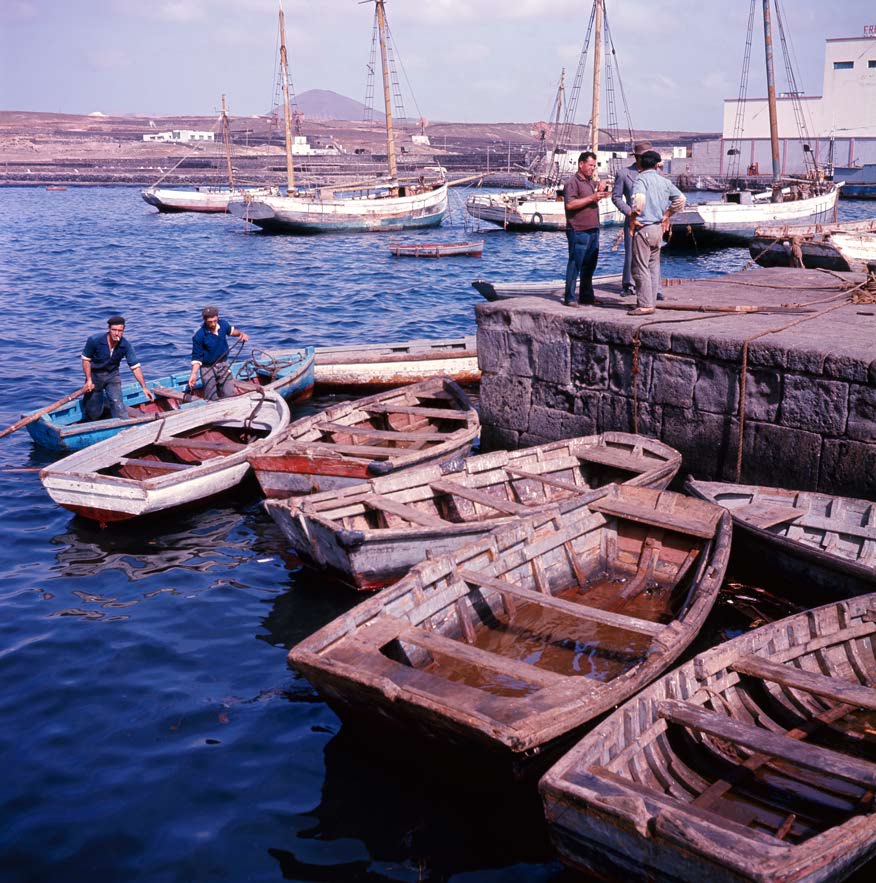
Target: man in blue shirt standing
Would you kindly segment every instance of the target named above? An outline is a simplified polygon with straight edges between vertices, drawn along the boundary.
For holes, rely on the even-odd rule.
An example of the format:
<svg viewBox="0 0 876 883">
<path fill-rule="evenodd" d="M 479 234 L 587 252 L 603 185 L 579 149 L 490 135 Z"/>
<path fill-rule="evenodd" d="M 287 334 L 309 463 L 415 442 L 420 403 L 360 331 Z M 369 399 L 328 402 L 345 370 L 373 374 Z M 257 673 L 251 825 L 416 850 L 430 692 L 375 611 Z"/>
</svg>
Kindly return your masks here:
<svg viewBox="0 0 876 883">
<path fill-rule="evenodd" d="M 660 283 L 660 252 L 664 233 L 669 230 L 669 217 L 683 208 L 686 201 L 682 193 L 666 178 L 659 174 L 657 166 L 661 160 L 660 154 L 652 150 L 643 153 L 639 159 L 640 171 L 633 188 L 630 230 L 633 238 L 632 251 L 632 273 L 637 295 L 637 307 L 630 311 L 630 315 L 647 315 L 655 313 L 655 302 Z"/>
<path fill-rule="evenodd" d="M 197 379 L 199 368 L 203 384 L 204 398 L 210 400 L 234 396 L 236 392 L 234 381 L 227 358 L 228 348 L 227 336 L 238 337 L 245 343 L 249 337 L 225 319 L 220 319 L 216 306 L 207 306 L 202 311 L 203 324 L 193 336 L 192 365 L 189 386 L 193 387 Z"/>
<path fill-rule="evenodd" d="M 120 419 L 128 416 L 123 405 L 119 369 L 122 358 L 125 358 L 135 378 L 139 383 L 148 399 L 154 402 L 154 394 L 148 389 L 133 347 L 124 337 L 125 317 L 118 315 L 108 318 L 108 332 L 94 335 L 87 339 L 81 355 L 86 391 L 83 401 L 83 410 L 87 421 L 100 420 L 107 401 L 112 419 Z"/>
</svg>

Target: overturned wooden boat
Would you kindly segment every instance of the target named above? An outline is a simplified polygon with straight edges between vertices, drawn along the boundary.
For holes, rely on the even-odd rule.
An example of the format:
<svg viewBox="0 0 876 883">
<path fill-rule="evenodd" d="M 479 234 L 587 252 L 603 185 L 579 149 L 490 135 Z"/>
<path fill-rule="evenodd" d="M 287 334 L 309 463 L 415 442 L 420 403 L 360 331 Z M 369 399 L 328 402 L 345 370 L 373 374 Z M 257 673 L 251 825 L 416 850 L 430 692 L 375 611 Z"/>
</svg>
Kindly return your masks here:
<svg viewBox="0 0 876 883">
<path fill-rule="evenodd" d="M 250 460 L 265 495 L 270 498 L 339 489 L 371 477 L 431 463 L 442 463 L 468 454 L 479 431 L 478 415 L 465 393 L 454 381 L 439 377 L 361 399 L 340 403 L 320 413 L 297 420 L 270 444 L 253 453 Z"/>
<path fill-rule="evenodd" d="M 41 482 L 54 501 L 78 514 L 105 524 L 163 511 L 209 497 L 236 486 L 248 471 L 247 454 L 289 426 L 289 412 L 284 400 L 274 392 L 262 390 L 181 411 L 159 422 L 133 428 L 68 456 L 40 471 Z"/>
<path fill-rule="evenodd" d="M 794 577 L 837 596 L 847 596 L 876 590 L 876 503 L 820 493 L 688 479 L 685 487 L 688 492 L 729 510 L 744 547 L 756 553 L 757 566 L 779 575 Z"/>
<path fill-rule="evenodd" d="M 766 625 L 700 654 L 638 694 L 588 734 L 544 776 L 540 785 L 553 842 L 565 862 L 600 877 L 682 881 L 806 881 L 841 880 L 876 854 L 876 814 L 873 810 L 876 775 L 873 720 L 876 709 L 876 666 L 873 649 L 876 632 L 876 595 L 870 594 L 820 607 Z"/>
<path fill-rule="evenodd" d="M 265 501 L 265 507 L 279 525 L 295 551 L 305 559 L 335 571 L 342 580 L 363 591 L 390 585 L 430 554 L 444 554 L 496 528 L 573 497 L 592 498 L 602 494 L 605 486 L 613 482 L 665 489 L 680 467 L 681 455 L 673 449 L 648 437 L 611 432 L 512 451 L 497 451 L 468 458 L 462 463 L 424 466 L 314 496 Z"/>
<path fill-rule="evenodd" d="M 491 282 L 484 280 L 474 280 L 471 285 L 488 301 L 493 301 L 524 297 L 537 297 L 563 301 L 565 289 L 565 281 L 560 279 L 541 282 Z M 622 274 L 606 274 L 593 277 L 594 288 L 620 293 L 622 286 Z M 580 279 L 576 284 L 576 292 L 580 286 Z"/>
<path fill-rule="evenodd" d="M 867 272 L 867 264 L 876 262 L 876 218 L 872 219 L 803 226 L 766 226 L 758 227 L 749 248 L 752 257 L 762 266 L 799 266 L 811 269 L 825 269 L 843 271 Z"/>
<path fill-rule="evenodd" d="M 468 242 L 442 242 L 420 243 L 391 243 L 388 248 L 392 254 L 400 257 L 404 256 L 434 258 L 452 256 L 470 256 L 479 257 L 483 254 L 484 240 L 477 240 Z"/>
<path fill-rule="evenodd" d="M 86 420 L 81 398 L 53 409 L 28 425 L 27 429 L 34 442 L 51 450 L 73 452 L 105 440 L 126 429 L 163 419 L 182 408 L 204 403 L 202 382 L 198 381 L 194 388 L 188 388 L 190 370 L 163 377 L 148 384 L 154 395 L 154 401 L 148 400 L 138 382 L 133 381 L 122 385 L 122 402 L 128 416 L 120 418 L 109 417 L 93 421 Z M 281 357 L 254 357 L 231 366 L 237 395 L 262 389 L 279 393 L 289 402 L 303 401 L 312 394 L 314 383 L 314 349 L 309 347 L 285 352 Z"/>
<path fill-rule="evenodd" d="M 730 549 L 731 519 L 722 508 L 667 491 L 615 485 L 600 499 L 586 503 L 572 499 L 538 515 L 504 527 L 445 556 L 424 561 L 399 582 L 368 599 L 294 647 L 288 657 L 343 719 L 357 719 L 434 739 L 441 746 L 479 747 L 520 771 L 533 756 L 555 747 L 575 730 L 636 692 L 669 667 L 699 631 L 718 594 Z"/>
</svg>

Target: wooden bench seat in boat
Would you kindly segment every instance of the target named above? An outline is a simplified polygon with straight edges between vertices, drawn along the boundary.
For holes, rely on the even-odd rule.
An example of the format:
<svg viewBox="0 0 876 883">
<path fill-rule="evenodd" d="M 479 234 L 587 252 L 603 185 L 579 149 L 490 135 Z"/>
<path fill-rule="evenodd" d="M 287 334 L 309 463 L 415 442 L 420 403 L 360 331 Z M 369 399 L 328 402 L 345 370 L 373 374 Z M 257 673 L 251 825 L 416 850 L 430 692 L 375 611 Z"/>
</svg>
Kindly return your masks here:
<svg viewBox="0 0 876 883">
<path fill-rule="evenodd" d="M 695 704 L 673 700 L 662 700 L 656 704 L 656 714 L 666 720 L 698 732 L 708 734 L 759 753 L 809 769 L 826 773 L 870 789 L 876 788 L 876 764 L 850 757 L 835 751 L 799 741 L 729 717 L 723 714 L 712 713 Z"/>
<path fill-rule="evenodd" d="M 513 467 L 504 467 L 507 474 L 514 477 L 533 480 L 554 487 L 570 491 L 574 493 L 586 493 L 593 492 L 595 489 L 551 476 L 532 472 Z"/>
<path fill-rule="evenodd" d="M 391 514 L 410 522 L 432 528 L 444 528 L 449 523 L 438 517 L 422 511 L 413 506 L 395 501 L 379 495 L 370 494 L 365 496 L 359 501 L 362 505 Z"/>
<path fill-rule="evenodd" d="M 246 445 L 230 441 L 191 439 L 173 437 L 166 439 L 160 439 L 152 443 L 155 445 L 168 448 L 183 447 L 196 450 L 214 451 L 224 453 L 235 453 L 244 449 Z"/>
<path fill-rule="evenodd" d="M 765 529 L 785 522 L 792 521 L 808 512 L 807 510 L 788 505 L 775 504 L 759 501 L 738 507 L 732 511 L 747 522 L 756 527 Z"/>
<path fill-rule="evenodd" d="M 574 617 L 653 637 L 659 636 L 667 626 L 647 620 L 616 613 L 555 597 L 549 594 L 533 591 L 474 571 L 460 570 L 457 575 L 468 584 L 490 589 L 523 601 L 555 610 Z"/>
<path fill-rule="evenodd" d="M 429 486 L 434 490 L 444 494 L 454 495 L 507 514 L 520 514 L 529 512 L 531 507 L 494 496 L 486 492 L 444 479 L 429 481 Z"/>
<path fill-rule="evenodd" d="M 806 692 L 854 707 L 876 710 L 876 689 L 863 685 L 844 681 L 835 677 L 830 677 L 789 665 L 783 665 L 755 655 L 746 655 L 735 660 L 729 666 L 737 672 L 773 682 L 783 686 Z"/>
<path fill-rule="evenodd" d="M 405 439 L 429 441 L 441 441 L 447 439 L 448 434 L 440 432 L 428 432 L 385 430 L 376 429 L 369 426 L 353 426 L 331 422 L 323 422 L 315 424 L 315 428 L 323 432 L 356 435 L 364 438 L 387 439 L 398 439 L 402 434 Z"/>
<path fill-rule="evenodd" d="M 191 396 L 187 396 L 183 393 L 173 388 L 161 386 L 152 387 L 152 392 L 156 395 L 169 399 L 173 399 L 179 401 L 184 401 L 191 400 Z"/>
<path fill-rule="evenodd" d="M 452 409 L 432 408 L 417 406 L 405 406 L 380 403 L 374 403 L 362 406 L 361 410 L 368 413 L 385 414 L 400 414 L 427 418 L 448 419 L 467 422 L 471 416 L 471 412 Z"/>
<path fill-rule="evenodd" d="M 336 443 L 324 441 L 302 441 L 293 443 L 294 448 L 300 447 L 306 452 L 314 450 L 320 453 L 328 453 L 333 451 L 337 453 L 354 457 L 388 457 L 394 454 L 403 453 L 411 449 L 403 447 L 356 445 L 343 443 Z M 396 440 L 401 441 L 407 440 L 408 436 L 403 433 L 394 433 Z"/>
<path fill-rule="evenodd" d="M 710 512 L 706 520 L 696 520 L 678 512 L 658 511 L 610 496 L 593 501 L 590 506 L 593 510 L 650 525 L 660 527 L 706 539 L 713 537 L 716 525 L 721 516 L 720 508 Z"/>
<path fill-rule="evenodd" d="M 198 464 L 193 464 L 175 463 L 153 460 L 122 457 L 119 460 L 119 464 L 123 466 L 131 465 L 166 471 L 177 471 L 191 468 Z"/>
<path fill-rule="evenodd" d="M 580 459 L 585 461 L 617 468 L 633 472 L 644 472 L 655 466 L 659 462 L 631 452 L 625 452 L 603 445 L 590 445 L 576 451 L 576 456 Z"/>
</svg>

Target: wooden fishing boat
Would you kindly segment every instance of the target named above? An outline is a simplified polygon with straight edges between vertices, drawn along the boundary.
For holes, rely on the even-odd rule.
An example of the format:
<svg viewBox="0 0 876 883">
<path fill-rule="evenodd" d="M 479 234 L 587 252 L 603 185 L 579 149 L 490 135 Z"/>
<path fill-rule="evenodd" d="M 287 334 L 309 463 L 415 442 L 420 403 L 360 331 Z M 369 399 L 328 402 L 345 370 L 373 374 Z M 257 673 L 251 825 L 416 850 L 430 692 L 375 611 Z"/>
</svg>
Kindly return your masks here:
<svg viewBox="0 0 876 883">
<path fill-rule="evenodd" d="M 868 594 L 797 614 L 758 628 L 700 654 L 638 694 L 588 734 L 543 777 L 540 786 L 553 842 L 566 863 L 602 878 L 686 881 L 816 881 L 841 880 L 876 854 L 876 813 L 872 812 L 876 782 L 876 752 L 874 748 L 876 595 Z"/>
<path fill-rule="evenodd" d="M 61 406 L 28 424 L 27 429 L 35 443 L 52 450 L 69 452 L 79 450 L 112 437 L 125 429 L 162 419 L 181 408 L 203 404 L 203 389 L 200 380 L 192 390 L 187 385 L 191 373 L 187 370 L 163 377 L 149 384 L 155 398 L 154 402 L 148 400 L 139 384 L 133 381 L 122 385 L 122 400 L 128 414 L 126 418 L 109 418 L 92 421 L 86 421 L 81 398 Z M 290 402 L 302 401 L 312 394 L 314 383 L 314 350 L 308 347 L 261 359 L 252 358 L 231 366 L 237 392 L 241 394 L 261 388 L 279 393 Z"/>
<path fill-rule="evenodd" d="M 390 585 L 429 554 L 444 554 L 496 528 L 573 497 L 596 498 L 612 482 L 665 489 L 680 467 L 681 455 L 672 448 L 647 437 L 611 431 L 514 451 L 498 451 L 467 458 L 462 464 L 431 465 L 367 481 L 348 488 L 307 497 L 265 501 L 265 507 L 280 526 L 297 555 L 337 572 L 344 581 L 363 591 Z"/>
<path fill-rule="evenodd" d="M 353 401 L 342 402 L 320 413 L 297 420 L 270 444 L 252 454 L 250 460 L 265 496 L 272 498 L 339 489 L 371 477 L 431 463 L 443 463 L 468 453 L 479 431 L 478 415 L 463 391 L 455 382 L 440 377 Z"/>
<path fill-rule="evenodd" d="M 866 272 L 868 263 L 876 262 L 876 219 L 799 227 L 775 226 L 758 227 L 749 248 L 752 257 L 762 266 L 800 266 L 811 269 Z"/>
<path fill-rule="evenodd" d="M 730 550 L 731 519 L 722 508 L 667 491 L 615 485 L 600 499 L 586 503 L 572 499 L 538 515 L 504 527 L 449 554 L 420 563 L 399 582 L 368 599 L 291 649 L 289 659 L 343 719 L 360 720 L 399 732 L 414 731 L 444 747 L 483 748 L 483 758 L 492 757 L 522 773 L 534 756 L 556 747 L 575 730 L 636 692 L 669 667 L 699 631 L 717 596 Z"/>
<path fill-rule="evenodd" d="M 565 280 L 552 280 L 541 282 L 491 282 L 483 280 L 474 280 L 471 285 L 487 300 L 492 301 L 523 297 L 538 297 L 561 301 L 564 297 L 565 287 Z M 622 274 L 606 274 L 593 276 L 593 285 L 598 289 L 621 293 Z M 580 279 L 576 283 L 576 293 L 580 286 Z"/>
<path fill-rule="evenodd" d="M 689 479 L 684 488 L 691 494 L 724 507 L 730 512 L 743 547 L 756 555 L 757 566 L 765 571 L 785 578 L 789 576 L 828 592 L 834 596 L 848 596 L 876 590 L 876 506 L 873 502 L 820 493 Z"/>
<path fill-rule="evenodd" d="M 541 190 L 526 190 L 478 193 L 466 199 L 466 210 L 469 215 L 479 220 L 488 222 L 510 232 L 563 231 L 566 227 L 566 220 L 564 202 L 556 187 L 548 187 Z M 607 199 L 598 203 L 599 221 L 601 226 L 622 225 L 625 219 L 623 214 Z"/>
<path fill-rule="evenodd" d="M 40 471 L 40 479 L 54 501 L 77 514 L 104 523 L 120 521 L 167 510 L 212 496 L 237 485 L 249 469 L 247 454 L 270 440 L 289 425 L 289 411 L 282 397 L 271 391 L 262 390 L 241 396 L 229 398 L 177 413 L 160 422 L 133 428 L 68 456 Z"/>
<path fill-rule="evenodd" d="M 60 192 L 68 190 L 67 186 L 61 185 L 46 185 L 46 190 L 49 191 Z"/>
<path fill-rule="evenodd" d="M 396 256 L 424 257 L 433 258 L 452 256 L 473 256 L 478 257 L 482 256 L 484 243 L 483 239 L 469 242 L 408 243 L 393 243 L 389 245 L 390 252 Z"/>
</svg>

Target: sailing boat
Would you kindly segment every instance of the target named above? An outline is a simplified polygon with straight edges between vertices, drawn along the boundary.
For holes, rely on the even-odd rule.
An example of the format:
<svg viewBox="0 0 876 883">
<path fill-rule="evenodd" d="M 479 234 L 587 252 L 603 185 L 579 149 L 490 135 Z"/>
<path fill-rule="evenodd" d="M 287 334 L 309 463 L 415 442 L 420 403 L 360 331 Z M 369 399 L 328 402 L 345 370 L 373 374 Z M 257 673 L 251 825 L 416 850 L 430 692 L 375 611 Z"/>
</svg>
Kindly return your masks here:
<svg viewBox="0 0 876 883">
<path fill-rule="evenodd" d="M 720 201 L 691 204 L 671 218 L 671 241 L 677 244 L 695 243 L 702 244 L 709 241 L 749 243 L 754 237 L 757 227 L 765 225 L 811 225 L 835 220 L 838 196 L 842 184 L 825 181 L 815 163 L 805 179 L 794 179 L 783 184 L 780 169 L 776 93 L 773 60 L 770 0 L 762 0 L 767 86 L 773 181 L 771 188 L 760 192 L 741 190 L 726 192 Z M 747 71 L 755 4 L 752 0 L 749 18 L 749 32 L 738 112 L 740 116 L 745 105 L 744 85 L 747 81 Z M 795 114 L 802 125 L 802 108 L 798 112 L 799 94 L 792 82 L 790 93 L 795 104 Z M 784 32 L 777 0 L 775 10 L 784 43 Z M 808 146 L 804 144 L 804 153 L 808 158 L 812 156 Z M 741 115 L 737 120 L 737 130 L 741 132 Z M 788 65 L 789 74 L 793 79 L 793 73 Z"/>
<path fill-rule="evenodd" d="M 275 188 L 267 187 L 247 188 L 242 191 L 235 188 L 230 147 L 230 128 L 226 108 L 225 96 L 223 94 L 221 120 L 225 146 L 228 181 L 228 188 L 209 186 L 182 189 L 160 188 L 156 184 L 142 192 L 142 197 L 147 203 L 156 207 L 161 213 L 190 212 L 213 213 L 228 213 L 228 201 L 235 192 L 253 195 L 267 195 L 280 192 Z"/>
<path fill-rule="evenodd" d="M 567 155 L 569 151 L 559 148 L 559 135 L 547 165 L 547 181 L 544 187 L 536 190 L 505 191 L 498 193 L 480 193 L 469 197 L 465 204 L 468 214 L 480 220 L 495 224 L 509 231 L 564 230 L 566 226 L 564 202 L 557 186 L 552 181 L 559 182 L 562 171 L 557 164 L 559 157 Z M 604 0 L 594 0 L 591 22 L 594 28 L 594 51 L 590 148 L 594 153 L 598 152 L 604 8 Z M 623 225 L 624 217 L 608 199 L 598 202 L 600 224 L 605 225 Z M 578 95 L 589 38 L 588 33 L 573 90 L 573 97 Z M 571 106 L 567 107 L 564 131 L 571 132 L 571 123 L 577 101 L 575 97 Z M 563 92 L 562 78 L 555 103 L 558 124 Z"/>
<path fill-rule="evenodd" d="M 288 88 L 288 72 L 283 9 L 280 5 L 280 58 L 286 126 L 286 150 L 288 191 L 286 196 L 254 197 L 247 195 L 232 199 L 229 204 L 230 213 L 271 232 L 307 234 L 329 232 L 395 231 L 440 225 L 447 211 L 448 201 L 447 186 L 442 169 L 435 181 L 427 181 L 424 176 L 414 179 L 402 179 L 398 177 L 396 144 L 393 132 L 389 65 L 387 51 L 387 28 L 384 0 L 374 0 L 377 32 L 379 39 L 384 93 L 388 174 L 386 179 L 334 187 L 326 186 L 312 192 L 299 192 L 295 186 L 291 149 L 291 135 Z"/>
</svg>

